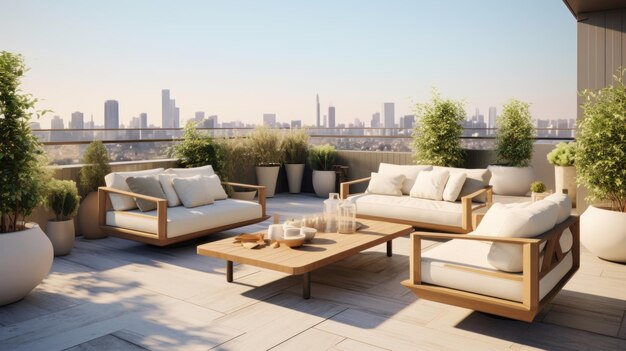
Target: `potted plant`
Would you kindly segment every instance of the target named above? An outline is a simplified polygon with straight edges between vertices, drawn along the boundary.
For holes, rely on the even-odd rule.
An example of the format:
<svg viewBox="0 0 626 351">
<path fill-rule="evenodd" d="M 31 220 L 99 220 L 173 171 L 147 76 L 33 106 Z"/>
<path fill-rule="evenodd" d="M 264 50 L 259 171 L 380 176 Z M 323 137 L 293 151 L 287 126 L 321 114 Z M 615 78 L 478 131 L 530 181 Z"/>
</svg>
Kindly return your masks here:
<svg viewBox="0 0 626 351">
<path fill-rule="evenodd" d="M 540 181 L 536 181 L 532 182 L 530 187 L 531 195 L 531 201 L 534 202 L 542 199 L 548 196 L 549 194 L 550 193 L 546 192 L 546 187 L 544 183 Z"/>
<path fill-rule="evenodd" d="M 25 218 L 30 215 L 33 209 L 42 203 L 49 172 L 45 168 L 46 161 L 43 148 L 37 137 L 32 134 L 29 124 L 32 115 L 40 116 L 41 111 L 33 111 L 37 100 L 20 90 L 21 79 L 26 71 L 22 56 L 3 51 L 0 55 L 0 136 L 0 221 L 0 281 L 2 285 L 0 292 L 0 305 L 8 304 L 22 299 L 48 275 L 53 259 L 53 249 L 50 241 L 37 224 L 25 222 Z"/>
<path fill-rule="evenodd" d="M 223 139 L 220 143 L 220 147 L 222 151 L 222 170 L 221 175 L 224 180 L 236 182 L 246 182 L 244 176 L 248 171 L 252 169 L 253 165 L 249 139 L 241 137 L 237 137 L 232 139 Z M 232 199 L 253 200 L 257 192 L 256 190 L 237 191 L 229 186 L 226 189 Z"/>
<path fill-rule="evenodd" d="M 449 99 L 441 98 L 437 91 L 433 91 L 432 101 L 430 103 L 418 104 L 415 111 L 417 119 L 413 135 L 413 139 L 414 156 L 417 163 L 422 164 L 451 167 L 460 166 L 464 159 L 464 153 L 461 147 L 460 142 L 463 132 L 463 128 L 460 123 L 465 119 L 466 114 L 462 102 Z"/>
<path fill-rule="evenodd" d="M 188 121 L 185 126 L 182 141 L 174 145 L 169 151 L 170 155 L 178 159 L 181 165 L 188 168 L 199 167 L 207 165 L 211 165 L 216 173 L 220 173 L 221 161 L 221 150 L 217 142 L 207 133 L 199 132 L 196 128 L 194 121 Z"/>
<path fill-rule="evenodd" d="M 580 121 L 577 134 L 577 147 L 575 161 L 577 172 L 577 182 L 588 190 L 587 200 L 592 203 L 582 215 L 580 221 L 580 232 L 582 244 L 599 257 L 612 261 L 626 262 L 626 111 L 626 86 L 623 81 L 624 71 L 620 71 L 614 78 L 613 84 L 597 91 L 585 91 L 581 94 L 585 100 L 582 109 L 584 116 Z"/>
<path fill-rule="evenodd" d="M 338 155 L 338 153 L 333 146 L 327 144 L 327 145 L 318 146 L 313 148 L 309 151 L 309 164 L 312 170 L 313 170 L 312 181 L 315 192 L 318 197 L 327 198 L 330 193 L 336 192 L 335 186 L 336 176 L 333 166 L 336 162 Z"/>
<path fill-rule="evenodd" d="M 498 165 L 492 165 L 488 167 L 492 174 L 490 183 L 495 194 L 505 195 L 522 196 L 526 195 L 534 177 L 533 169 L 529 165 L 534 150 L 533 145 L 534 129 L 528 103 L 513 99 L 503 106 L 502 114 L 497 119 L 496 153 Z"/>
<path fill-rule="evenodd" d="M 78 233 L 82 235 L 86 239 L 98 239 L 106 237 L 106 234 L 100 230 L 97 219 L 98 213 L 98 187 L 105 185 L 104 176 L 111 172 L 108 153 L 104 145 L 101 141 L 97 140 L 90 143 L 86 150 L 82 160 L 83 166 L 79 172 L 79 182 L 82 196 L 82 200 L 79 207 L 77 219 L 78 225 Z"/>
<path fill-rule="evenodd" d="M 303 130 L 292 131 L 284 135 L 281 145 L 290 193 L 300 193 L 305 164 L 307 159 L 309 146 L 309 135 Z"/>
<path fill-rule="evenodd" d="M 49 185 L 45 202 L 46 207 L 54 213 L 55 217 L 48 221 L 45 231 L 52 244 L 55 256 L 61 256 L 69 254 L 73 248 L 75 237 L 75 232 L 73 216 L 76 216 L 80 201 L 80 197 L 75 182 L 70 180 L 52 180 Z"/>
<path fill-rule="evenodd" d="M 281 135 L 275 130 L 270 129 L 266 127 L 258 127 L 249 135 L 251 152 L 254 160 L 257 179 L 258 184 L 266 187 L 266 197 L 274 197 L 278 175 L 282 159 L 283 159 L 280 147 L 281 145 Z"/>
<path fill-rule="evenodd" d="M 567 189 L 567 193 L 571 200 L 573 208 L 576 206 L 576 194 L 577 190 L 576 183 L 576 168 L 574 168 L 576 151 L 576 143 L 573 142 L 569 143 L 558 143 L 555 148 L 547 156 L 548 162 L 555 166 L 555 189 L 559 194 L 563 189 Z"/>
</svg>

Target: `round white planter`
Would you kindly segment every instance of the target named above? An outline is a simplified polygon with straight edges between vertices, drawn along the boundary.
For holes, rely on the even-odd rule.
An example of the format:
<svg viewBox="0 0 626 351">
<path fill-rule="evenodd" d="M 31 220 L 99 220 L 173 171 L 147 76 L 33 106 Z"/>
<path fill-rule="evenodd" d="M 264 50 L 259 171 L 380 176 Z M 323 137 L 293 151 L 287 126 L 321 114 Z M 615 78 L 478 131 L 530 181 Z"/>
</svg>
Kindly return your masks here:
<svg viewBox="0 0 626 351">
<path fill-rule="evenodd" d="M 290 193 L 301 193 L 301 187 L 304 169 L 305 165 L 303 164 L 285 164 L 286 171 L 288 180 L 289 190 Z"/>
<path fill-rule="evenodd" d="M 254 200 L 255 197 L 257 192 L 256 190 L 252 191 L 242 191 L 234 192 L 230 195 L 232 199 L 237 199 L 250 201 Z"/>
<path fill-rule="evenodd" d="M 498 195 L 525 196 L 530 192 L 530 186 L 534 179 L 534 172 L 532 167 L 519 167 L 497 166 L 487 166 L 492 175 L 489 184 L 493 186 L 493 193 Z"/>
<path fill-rule="evenodd" d="M 572 200 L 571 201 L 574 208 L 576 205 L 577 185 L 576 182 L 576 168 L 573 166 L 563 167 L 559 166 L 555 166 L 555 193 L 562 193 L 562 189 L 567 189 L 568 193 L 568 197 Z"/>
<path fill-rule="evenodd" d="M 49 240 L 37 224 L 32 224 L 31 228 L 19 232 L 0 234 L 0 306 L 15 302 L 23 298 L 43 280 L 49 274 L 53 259 L 53 247 Z"/>
<path fill-rule="evenodd" d="M 312 181 L 315 192 L 318 197 L 323 198 L 328 198 L 329 194 L 336 192 L 335 189 L 336 174 L 335 171 L 320 171 L 314 170 L 313 172 Z"/>
<path fill-rule="evenodd" d="M 73 247 L 75 239 L 74 219 L 63 221 L 48 221 L 45 232 L 52 244 L 54 252 L 54 256 L 61 256 L 69 254 Z"/>
<path fill-rule="evenodd" d="M 256 173 L 258 185 L 265 186 L 266 190 L 266 197 L 273 197 L 275 193 L 276 184 L 280 166 L 276 166 L 262 167 L 256 166 Z"/>
<path fill-rule="evenodd" d="M 79 208 L 77 217 L 78 227 L 78 234 L 82 235 L 86 239 L 100 239 L 108 236 L 100 230 L 98 223 L 98 192 L 90 192 L 81 202 Z"/>
<path fill-rule="evenodd" d="M 612 261 L 626 263 L 626 213 L 614 211 L 593 206 L 589 206 L 580 219 L 580 229 L 581 243 L 594 254 L 601 258 Z"/>
</svg>

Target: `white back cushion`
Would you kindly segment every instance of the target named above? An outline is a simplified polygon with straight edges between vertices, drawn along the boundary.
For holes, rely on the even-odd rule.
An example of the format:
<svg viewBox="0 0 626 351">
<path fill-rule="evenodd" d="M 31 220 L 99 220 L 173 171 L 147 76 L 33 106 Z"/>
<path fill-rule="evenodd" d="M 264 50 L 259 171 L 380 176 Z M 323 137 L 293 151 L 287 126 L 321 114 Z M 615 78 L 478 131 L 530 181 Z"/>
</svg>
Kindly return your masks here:
<svg viewBox="0 0 626 351">
<path fill-rule="evenodd" d="M 467 174 L 463 172 L 459 172 L 455 173 L 451 173 L 449 177 L 447 182 L 442 196 L 443 200 L 451 202 L 456 202 L 458 198 L 467 177 Z"/>
<path fill-rule="evenodd" d="M 446 170 L 438 170 L 434 169 L 430 171 L 422 171 L 419 173 L 414 185 L 410 192 L 410 196 L 414 197 L 434 200 L 441 201 L 443 198 L 443 193 L 447 181 L 449 177 L 449 172 Z"/>
<path fill-rule="evenodd" d="M 561 223 L 567 219 L 571 215 L 572 205 L 571 200 L 568 195 L 559 193 L 555 193 L 546 197 L 541 201 L 550 201 L 556 203 L 559 207 L 559 212 L 558 216 L 557 223 Z"/>
<path fill-rule="evenodd" d="M 105 176 L 105 183 L 107 187 L 130 192 L 130 189 L 126 182 L 126 178 L 131 176 L 135 177 L 155 175 L 155 176 L 163 172 L 164 168 L 153 169 L 140 171 L 118 172 L 114 172 L 110 173 Z M 114 210 L 121 211 L 129 210 L 137 208 L 136 202 L 132 197 L 115 194 L 110 194 L 110 199 Z"/>
<path fill-rule="evenodd" d="M 203 177 L 208 180 L 207 186 L 208 184 L 208 189 L 207 189 L 211 194 L 214 200 L 223 200 L 228 198 L 228 196 L 224 189 L 222 185 L 219 177 L 215 174 L 207 177 Z"/>
<path fill-rule="evenodd" d="M 206 176 L 210 176 L 215 174 L 212 165 L 208 165 L 206 166 L 191 168 L 171 168 L 167 169 L 164 173 L 169 174 L 176 174 L 179 178 L 196 176 L 197 175 Z"/>
<path fill-rule="evenodd" d="M 457 199 L 458 201 L 462 197 L 473 193 L 488 186 L 492 176 L 490 171 L 487 169 L 470 169 L 434 166 L 433 169 L 438 169 L 450 171 L 450 174 L 461 173 L 466 173 L 466 178 L 461 191 Z M 474 198 L 474 202 L 486 202 L 487 200 L 486 194 L 482 194 Z"/>
<path fill-rule="evenodd" d="M 205 177 L 197 174 L 196 176 L 179 178 L 173 178 L 172 183 L 176 192 L 182 203 L 185 207 L 190 208 L 205 205 L 212 204 L 214 200 L 209 190 L 210 185 L 208 177 Z"/>
<path fill-rule="evenodd" d="M 378 173 L 383 174 L 391 174 L 396 175 L 401 174 L 405 176 L 405 179 L 402 186 L 402 194 L 406 195 L 410 194 L 410 192 L 417 178 L 418 172 L 432 170 L 434 167 L 427 165 L 399 165 L 384 163 L 380 163 L 379 166 Z"/>
</svg>

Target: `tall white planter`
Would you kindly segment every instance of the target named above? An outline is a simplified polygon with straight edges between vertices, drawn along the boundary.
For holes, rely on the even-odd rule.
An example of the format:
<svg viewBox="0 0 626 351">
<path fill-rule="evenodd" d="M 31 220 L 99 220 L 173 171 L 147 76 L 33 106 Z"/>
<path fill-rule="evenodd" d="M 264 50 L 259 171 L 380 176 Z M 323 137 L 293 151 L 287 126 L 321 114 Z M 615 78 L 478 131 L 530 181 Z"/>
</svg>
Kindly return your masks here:
<svg viewBox="0 0 626 351">
<path fill-rule="evenodd" d="M 596 207 L 592 205 L 581 215 L 580 222 L 580 227 L 581 243 L 594 254 L 601 258 L 612 261 L 626 263 L 626 213 L 614 211 Z"/>
<path fill-rule="evenodd" d="M 99 228 L 98 221 L 98 192 L 90 192 L 80 203 L 77 216 L 78 226 L 78 234 L 82 235 L 86 239 L 100 239 L 108 236 Z"/>
<path fill-rule="evenodd" d="M 37 224 L 32 224 L 31 228 L 19 232 L 0 234 L 0 306 L 15 302 L 23 298 L 39 284 L 49 274 L 53 259 L 53 248 L 51 242 Z"/>
<path fill-rule="evenodd" d="M 318 197 L 323 198 L 328 198 L 329 194 L 336 192 L 335 189 L 336 175 L 335 171 L 320 171 L 314 170 L 313 172 L 312 181 L 315 192 Z"/>
<path fill-rule="evenodd" d="M 489 184 L 493 186 L 493 193 L 498 195 L 525 196 L 530 192 L 530 186 L 534 179 L 534 172 L 532 167 L 519 167 L 497 166 L 492 165 L 487 167 L 491 173 L 491 178 Z"/>
<path fill-rule="evenodd" d="M 290 193 L 301 193 L 301 187 L 303 175 L 304 170 L 305 166 L 304 164 L 285 164 L 286 171 L 288 180 L 289 190 Z"/>
<path fill-rule="evenodd" d="M 568 196 L 571 200 L 573 208 L 576 204 L 577 187 L 576 180 L 576 168 L 573 166 L 564 167 L 560 166 L 555 166 L 555 193 L 561 193 L 563 188 L 568 190 Z"/>
<path fill-rule="evenodd" d="M 75 234 L 74 219 L 63 221 L 48 221 L 46 228 L 46 234 L 50 240 L 53 246 L 54 256 L 61 256 L 69 254 L 74 246 Z"/>
<path fill-rule="evenodd" d="M 257 166 L 256 171 L 257 181 L 258 185 L 265 186 L 266 190 L 266 197 L 274 197 L 275 191 L 280 166 L 275 166 L 263 167 Z"/>
</svg>

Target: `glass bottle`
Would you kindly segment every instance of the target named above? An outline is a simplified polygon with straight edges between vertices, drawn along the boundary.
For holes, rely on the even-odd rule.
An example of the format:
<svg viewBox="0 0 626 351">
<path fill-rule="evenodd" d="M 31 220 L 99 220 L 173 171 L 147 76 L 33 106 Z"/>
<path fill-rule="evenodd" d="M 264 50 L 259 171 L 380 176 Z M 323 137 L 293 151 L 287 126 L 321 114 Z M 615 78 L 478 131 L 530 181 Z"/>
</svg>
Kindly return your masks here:
<svg viewBox="0 0 626 351">
<path fill-rule="evenodd" d="M 338 233 L 349 234 L 356 232 L 356 206 L 353 202 L 348 200 L 344 200 L 339 204 L 338 209 Z"/>
<path fill-rule="evenodd" d="M 337 231 L 338 206 L 341 201 L 338 193 L 330 193 L 328 199 L 324 201 L 324 215 L 326 223 L 324 231 L 328 233 L 333 233 Z"/>
</svg>

